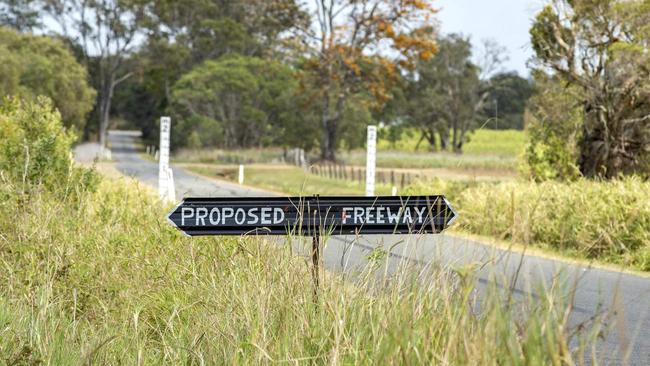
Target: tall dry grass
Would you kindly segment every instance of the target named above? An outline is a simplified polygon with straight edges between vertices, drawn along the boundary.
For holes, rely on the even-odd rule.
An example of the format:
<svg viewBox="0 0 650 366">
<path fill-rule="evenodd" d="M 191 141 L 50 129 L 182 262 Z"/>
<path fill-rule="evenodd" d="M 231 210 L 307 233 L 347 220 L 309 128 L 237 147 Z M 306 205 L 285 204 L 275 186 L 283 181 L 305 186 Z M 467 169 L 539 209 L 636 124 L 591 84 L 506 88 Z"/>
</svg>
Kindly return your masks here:
<svg viewBox="0 0 650 366">
<path fill-rule="evenodd" d="M 626 266 L 643 271 L 650 271 L 650 182 L 633 177 L 605 182 L 582 180 L 574 182 L 553 182 L 536 183 L 527 181 L 492 183 L 471 183 L 445 182 L 438 180 L 418 182 L 407 190 L 406 194 L 445 194 L 460 212 L 458 224 L 462 229 L 476 234 L 493 236 L 526 244 L 532 244 L 558 251 L 564 255 L 594 259 Z"/>
<path fill-rule="evenodd" d="M 324 274 L 317 303 L 313 300 L 308 260 L 294 253 L 292 245 L 278 245 L 265 238 L 185 238 L 163 221 L 165 210 L 147 192 L 132 182 L 103 180 L 96 192 L 81 192 L 76 199 L 66 199 L 46 191 L 28 196 L 16 194 L 10 182 L 3 182 L 0 209 L 0 265 L 3 274 L 0 289 L 0 363 L 99 364 L 263 364 L 278 363 L 303 364 L 570 364 L 583 361 L 595 350 L 595 340 L 602 329 L 599 320 L 579 328 L 570 325 L 569 290 L 558 281 L 536 291 L 536 297 L 513 298 L 504 288 L 489 287 L 477 295 L 477 280 L 471 271 L 436 268 L 417 277 L 405 269 L 392 278 L 381 278 L 381 256 L 352 284 L 336 274 Z"/>
</svg>

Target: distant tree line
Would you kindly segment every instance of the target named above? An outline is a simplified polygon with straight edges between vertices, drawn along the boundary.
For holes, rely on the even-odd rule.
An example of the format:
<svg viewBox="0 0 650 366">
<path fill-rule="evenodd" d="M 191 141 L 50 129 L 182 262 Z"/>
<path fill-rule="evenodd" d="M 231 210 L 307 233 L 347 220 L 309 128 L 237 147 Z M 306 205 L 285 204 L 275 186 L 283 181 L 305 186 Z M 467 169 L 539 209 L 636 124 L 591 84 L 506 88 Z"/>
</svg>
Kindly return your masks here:
<svg viewBox="0 0 650 366">
<path fill-rule="evenodd" d="M 647 33 L 645 25 L 650 11 L 645 1 L 554 0 L 538 14 L 530 32 L 535 53 L 533 78 L 527 79 L 503 70 L 504 50 L 487 41 L 478 55 L 468 38 L 458 34 L 442 35 L 436 33 L 434 4 L 427 1 L 351 0 L 325 0 L 308 7 L 295 0 L 0 0 L 0 23 L 5 26 L 0 35 L 1 62 L 0 90 L 1 94 L 50 95 L 66 122 L 86 138 L 104 142 L 111 121 L 124 120 L 127 126 L 142 130 L 146 139 L 156 141 L 160 115 L 173 116 L 173 147 L 210 148 L 239 148 L 276 146 L 318 149 L 322 160 L 336 160 L 336 150 L 362 147 L 367 124 L 386 125 L 384 136 L 396 141 L 404 130 L 416 131 L 431 150 L 461 153 L 475 128 L 528 129 L 531 139 L 525 155 L 530 175 L 536 179 L 568 179 L 579 176 L 606 178 L 647 171 L 649 148 Z M 43 32 L 51 37 L 33 36 Z"/>
<path fill-rule="evenodd" d="M 174 146 L 231 148 L 276 145 L 309 149 L 320 148 L 322 159 L 334 160 L 336 149 L 361 147 L 366 124 L 374 123 L 417 128 L 433 148 L 460 151 L 469 131 L 490 114 L 490 106 L 501 104 L 501 123 L 487 123 L 489 128 L 523 128 L 521 118 L 530 84 L 513 74 L 502 74 L 501 89 L 489 88 L 486 80 L 478 80 L 479 66 L 472 66 L 469 41 L 459 36 L 439 39 L 431 25 L 435 11 L 429 2 L 353 1 L 327 1 L 318 3 L 317 9 L 305 8 L 293 0 L 251 1 L 200 0 L 152 1 L 13 0 L 3 2 L 3 23 L 22 32 L 45 31 L 66 42 L 81 65 L 88 70 L 96 101 L 87 122 L 79 126 L 87 139 L 97 136 L 102 143 L 111 119 L 119 118 L 144 132 L 146 138 L 156 140 L 158 116 L 168 114 L 174 116 Z M 454 102 L 454 113 L 443 107 L 449 100 Z M 440 134 L 440 143 L 435 143 L 432 131 Z M 453 90 L 446 90 L 446 83 L 452 81 Z M 456 75 L 457 67 L 463 69 L 461 75 Z"/>
</svg>

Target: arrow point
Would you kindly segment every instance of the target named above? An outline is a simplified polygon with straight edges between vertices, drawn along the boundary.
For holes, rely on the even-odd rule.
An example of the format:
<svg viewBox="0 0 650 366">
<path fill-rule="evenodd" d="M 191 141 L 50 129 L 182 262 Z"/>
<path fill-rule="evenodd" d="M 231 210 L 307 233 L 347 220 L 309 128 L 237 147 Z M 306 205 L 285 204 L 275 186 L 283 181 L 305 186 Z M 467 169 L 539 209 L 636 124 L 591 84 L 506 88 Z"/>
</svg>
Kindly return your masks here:
<svg viewBox="0 0 650 366">
<path fill-rule="evenodd" d="M 451 212 L 452 212 L 453 216 L 449 221 L 447 224 L 447 226 L 449 226 L 453 224 L 457 219 L 458 218 L 458 214 L 453 208 L 453 207 L 447 199 L 447 198 L 443 196 L 444 201 Z"/>
<path fill-rule="evenodd" d="M 179 230 L 183 231 L 178 226 L 171 218 L 172 215 L 176 212 L 179 207 L 183 205 L 184 201 L 184 200 L 177 205 L 168 213 L 166 217 L 168 222 L 174 227 Z"/>
</svg>

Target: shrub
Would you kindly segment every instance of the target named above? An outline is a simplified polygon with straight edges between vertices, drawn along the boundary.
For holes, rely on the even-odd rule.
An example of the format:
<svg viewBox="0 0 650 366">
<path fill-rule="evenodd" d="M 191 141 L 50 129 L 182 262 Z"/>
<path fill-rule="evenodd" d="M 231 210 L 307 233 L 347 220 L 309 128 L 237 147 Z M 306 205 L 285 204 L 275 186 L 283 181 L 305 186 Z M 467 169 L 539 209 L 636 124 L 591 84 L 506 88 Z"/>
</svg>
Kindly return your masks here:
<svg viewBox="0 0 650 366">
<path fill-rule="evenodd" d="M 541 73 L 536 73 L 535 76 L 540 89 L 529 101 L 527 110 L 525 114 L 526 128 L 529 141 L 525 149 L 523 171 L 524 175 L 537 181 L 554 180 L 575 180 L 581 175 L 577 165 L 578 156 L 578 149 L 577 145 L 580 138 L 580 126 L 582 119 L 580 106 L 576 104 L 572 95 L 575 91 L 565 88 L 559 80 L 550 78 Z"/>
<path fill-rule="evenodd" d="M 90 170 L 74 166 L 70 148 L 75 139 L 74 134 L 65 129 L 62 125 L 60 114 L 54 110 L 51 101 L 45 97 L 40 97 L 33 101 L 24 101 L 17 98 L 5 98 L 0 105 L 0 171 L 4 180 L 16 189 L 27 192 L 36 187 L 44 187 L 48 189 L 69 192 L 93 187 L 98 177 Z"/>
<path fill-rule="evenodd" d="M 64 125 L 77 133 L 82 132 L 86 122 L 86 117 L 93 107 L 95 101 L 96 91 L 89 85 L 87 70 L 77 62 L 74 55 L 61 40 L 45 36 L 39 36 L 28 34 L 22 34 L 8 28 L 0 27 L 0 99 L 9 95 L 17 95 L 23 98 L 35 99 L 39 95 L 48 96 L 61 114 Z"/>
</svg>

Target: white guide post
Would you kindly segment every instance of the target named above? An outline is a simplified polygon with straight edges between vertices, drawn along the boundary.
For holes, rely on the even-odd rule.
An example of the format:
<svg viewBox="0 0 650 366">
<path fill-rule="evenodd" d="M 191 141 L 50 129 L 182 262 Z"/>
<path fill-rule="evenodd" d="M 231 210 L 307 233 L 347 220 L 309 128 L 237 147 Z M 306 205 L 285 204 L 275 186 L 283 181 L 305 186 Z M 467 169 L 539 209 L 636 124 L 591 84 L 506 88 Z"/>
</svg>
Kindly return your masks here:
<svg viewBox="0 0 650 366">
<path fill-rule="evenodd" d="M 366 171 L 366 196 L 375 196 L 375 178 L 376 156 L 376 144 L 377 130 L 376 126 L 372 125 L 367 127 L 367 148 Z"/>
<path fill-rule="evenodd" d="M 158 182 L 160 199 L 164 200 L 172 200 L 169 194 L 170 188 L 169 159 L 170 135 L 171 121 L 170 117 L 161 117 L 160 122 L 160 135 L 159 158 L 159 178 Z"/>
<path fill-rule="evenodd" d="M 241 186 L 244 182 L 244 165 L 239 164 L 239 166 L 238 182 Z"/>
</svg>

